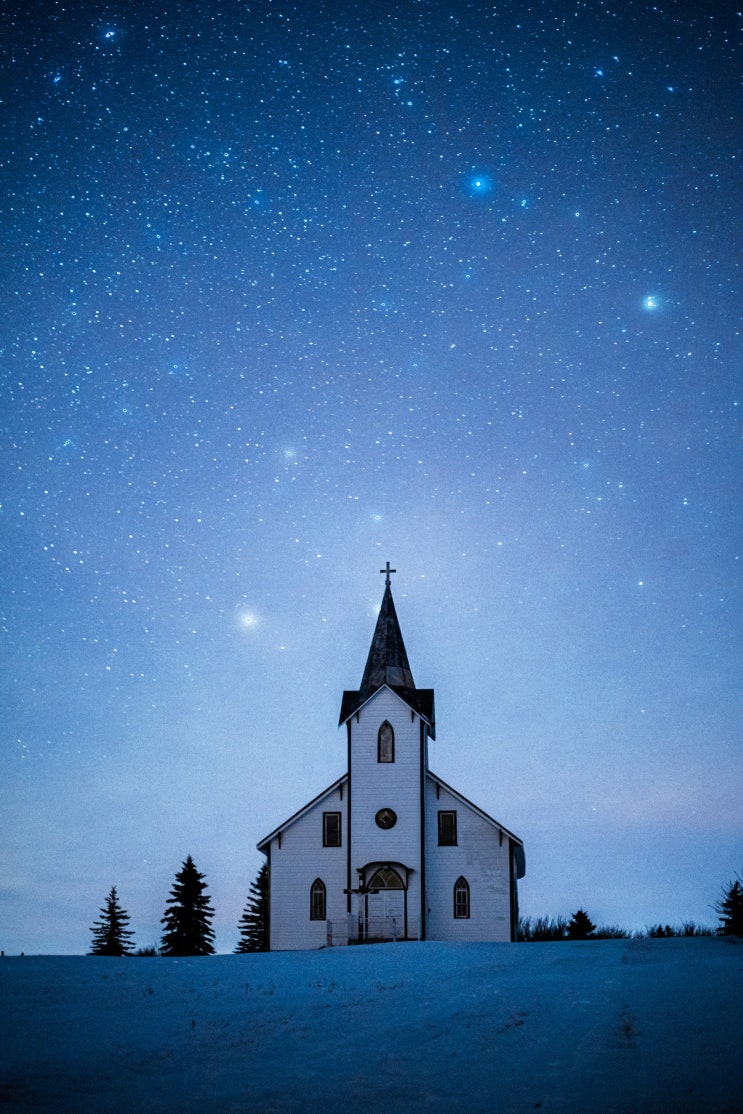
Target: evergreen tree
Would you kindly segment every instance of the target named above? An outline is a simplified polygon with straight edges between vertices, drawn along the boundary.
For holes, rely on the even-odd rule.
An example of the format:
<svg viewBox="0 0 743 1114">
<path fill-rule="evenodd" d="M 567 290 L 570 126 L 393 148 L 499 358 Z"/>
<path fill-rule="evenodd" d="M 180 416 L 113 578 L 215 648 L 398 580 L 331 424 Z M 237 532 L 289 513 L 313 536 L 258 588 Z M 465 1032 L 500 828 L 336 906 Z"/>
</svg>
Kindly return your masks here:
<svg viewBox="0 0 743 1114">
<path fill-rule="evenodd" d="M 596 927 L 591 921 L 587 914 L 580 908 L 574 915 L 567 927 L 567 938 L 571 940 L 586 940 Z"/>
<path fill-rule="evenodd" d="M 239 923 L 240 939 L 235 950 L 238 953 L 270 951 L 269 924 L 269 880 L 268 865 L 265 861 L 259 871 L 255 881 L 251 883 L 249 894 L 244 911 Z"/>
<path fill-rule="evenodd" d="M 190 854 L 176 875 L 175 883 L 171 891 L 171 896 L 166 903 L 169 907 L 160 922 L 165 925 L 161 945 L 161 954 L 167 956 L 197 956 L 214 954 L 212 943 L 215 936 L 210 924 L 214 914 L 205 888 L 204 875 L 198 872 Z"/>
<path fill-rule="evenodd" d="M 95 922 L 91 928 L 93 935 L 93 943 L 89 955 L 114 956 L 127 956 L 132 954 L 130 939 L 134 934 L 126 928 L 130 919 L 128 914 L 119 906 L 116 887 L 112 887 L 104 905 L 100 910 L 101 919 Z"/>
<path fill-rule="evenodd" d="M 714 908 L 718 915 L 720 922 L 718 933 L 722 935 L 728 935 L 743 936 L 743 888 L 739 877 L 724 890 L 719 901 L 715 903 Z"/>
</svg>

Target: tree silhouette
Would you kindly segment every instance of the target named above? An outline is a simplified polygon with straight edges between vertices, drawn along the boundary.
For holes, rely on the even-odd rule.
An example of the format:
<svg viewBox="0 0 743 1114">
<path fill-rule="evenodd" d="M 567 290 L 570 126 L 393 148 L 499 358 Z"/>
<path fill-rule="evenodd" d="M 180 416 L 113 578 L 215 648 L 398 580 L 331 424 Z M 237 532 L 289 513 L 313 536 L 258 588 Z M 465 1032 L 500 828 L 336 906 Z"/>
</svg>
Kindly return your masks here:
<svg viewBox="0 0 743 1114">
<path fill-rule="evenodd" d="M 134 934 L 126 928 L 129 922 L 129 915 L 119 906 L 116 887 L 112 886 L 104 906 L 100 908 L 101 919 L 95 922 L 91 928 L 93 935 L 93 943 L 89 955 L 110 956 L 127 956 L 132 954 L 130 939 Z"/>
<path fill-rule="evenodd" d="M 719 935 L 730 935 L 743 936 L 743 888 L 739 877 L 733 882 L 729 883 L 727 888 L 723 890 L 721 898 L 713 907 L 717 913 L 720 921 Z"/>
<path fill-rule="evenodd" d="M 567 938 L 571 940 L 586 940 L 596 927 L 591 921 L 587 914 L 580 908 L 574 915 L 567 927 Z"/>
<path fill-rule="evenodd" d="M 519 919 L 518 934 L 517 939 L 522 942 L 540 942 L 564 940 L 566 936 L 568 922 L 565 917 L 561 916 L 554 918 L 543 916 L 533 920 L 528 917 Z"/>
<path fill-rule="evenodd" d="M 270 951 L 269 922 L 269 880 L 268 865 L 265 861 L 260 869 L 256 878 L 251 884 L 245 908 L 239 923 L 240 938 L 235 950 L 238 953 Z"/>
<path fill-rule="evenodd" d="M 205 889 L 204 875 L 198 872 L 190 854 L 176 875 L 175 883 L 171 891 L 171 896 L 166 903 L 169 907 L 160 922 L 165 925 L 161 945 L 161 954 L 168 956 L 197 956 L 214 954 L 213 942 L 214 936 L 211 924 L 214 913 Z"/>
</svg>

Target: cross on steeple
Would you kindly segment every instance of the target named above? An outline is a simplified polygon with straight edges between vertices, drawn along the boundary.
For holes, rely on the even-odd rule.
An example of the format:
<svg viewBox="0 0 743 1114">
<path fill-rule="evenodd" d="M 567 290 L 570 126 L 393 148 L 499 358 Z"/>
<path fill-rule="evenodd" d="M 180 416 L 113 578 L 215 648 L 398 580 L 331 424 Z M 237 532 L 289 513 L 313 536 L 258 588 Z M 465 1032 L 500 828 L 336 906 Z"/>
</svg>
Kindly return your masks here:
<svg viewBox="0 0 743 1114">
<path fill-rule="evenodd" d="M 379 570 L 381 574 L 386 574 L 386 579 L 385 583 L 387 587 L 391 584 L 390 578 L 390 573 L 396 573 L 397 570 L 390 567 L 389 560 L 386 563 L 386 568 Z"/>
</svg>

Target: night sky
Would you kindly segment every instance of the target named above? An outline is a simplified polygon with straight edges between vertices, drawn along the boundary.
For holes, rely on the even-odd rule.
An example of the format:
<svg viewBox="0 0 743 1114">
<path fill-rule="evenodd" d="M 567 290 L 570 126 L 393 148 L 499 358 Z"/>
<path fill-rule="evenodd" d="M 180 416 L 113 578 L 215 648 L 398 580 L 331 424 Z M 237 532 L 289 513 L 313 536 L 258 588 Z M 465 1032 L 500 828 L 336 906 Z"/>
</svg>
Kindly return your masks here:
<svg viewBox="0 0 743 1114">
<path fill-rule="evenodd" d="M 378 570 L 391 561 L 393 593 L 416 685 L 436 688 L 437 738 L 430 746 L 431 769 L 525 840 L 528 871 L 519 891 L 524 915 L 569 915 L 582 905 L 600 923 L 716 922 L 711 906 L 743 863 L 741 512 L 741 16 L 731 4 L 580 0 L 570 3 L 333 2 L 67 3 L 8 3 L 2 14 L 2 333 L 2 744 L 0 750 L 0 944 L 6 952 L 84 952 L 108 889 L 115 884 L 140 946 L 156 943 L 173 876 L 189 853 L 208 880 L 219 950 L 232 951 L 249 885 L 263 859 L 254 844 L 346 770 L 345 733 L 336 729 L 342 691 L 359 685 L 385 583 Z"/>
</svg>

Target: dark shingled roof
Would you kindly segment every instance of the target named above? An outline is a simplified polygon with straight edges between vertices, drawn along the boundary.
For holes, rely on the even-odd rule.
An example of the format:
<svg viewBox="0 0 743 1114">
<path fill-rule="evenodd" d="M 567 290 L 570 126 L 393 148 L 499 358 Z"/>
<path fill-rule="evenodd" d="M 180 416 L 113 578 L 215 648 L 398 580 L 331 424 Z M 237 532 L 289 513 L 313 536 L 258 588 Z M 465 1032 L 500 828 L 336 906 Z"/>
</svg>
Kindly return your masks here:
<svg viewBox="0 0 743 1114">
<path fill-rule="evenodd" d="M 412 689 L 415 687 L 397 617 L 390 587 L 387 583 L 359 692 L 363 701 L 384 684 Z"/>
<path fill-rule="evenodd" d="M 387 584 L 359 690 L 344 692 L 339 723 L 343 723 L 369 699 L 382 685 L 387 685 L 430 725 L 430 735 L 434 737 L 434 702 L 432 689 L 416 689 L 397 617 L 389 582 Z"/>
</svg>

